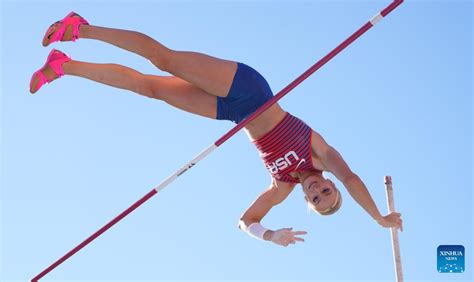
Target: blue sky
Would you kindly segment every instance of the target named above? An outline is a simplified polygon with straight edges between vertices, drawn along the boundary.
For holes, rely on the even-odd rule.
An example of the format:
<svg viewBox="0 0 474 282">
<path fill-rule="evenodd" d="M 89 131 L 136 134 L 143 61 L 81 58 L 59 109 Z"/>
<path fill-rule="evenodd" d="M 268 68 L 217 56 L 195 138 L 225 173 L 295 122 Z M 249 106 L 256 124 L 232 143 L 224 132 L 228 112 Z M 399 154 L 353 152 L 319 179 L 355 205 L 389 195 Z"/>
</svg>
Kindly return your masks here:
<svg viewBox="0 0 474 282">
<path fill-rule="evenodd" d="M 3 1 L 1 5 L 1 260 L 0 281 L 24 281 L 30 279 L 158 184 L 163 179 L 233 127 L 232 123 L 201 118 L 173 109 L 164 103 L 74 77 L 66 77 L 46 86 L 32 97 L 27 90 L 31 74 L 42 65 L 50 49 L 40 46 L 46 27 L 74 9 L 93 24 L 142 31 L 174 49 L 196 51 L 247 63 L 262 72 L 276 93 L 387 5 L 389 1 L 106 1 L 63 1 L 59 2 Z M 382 212 L 387 210 L 383 182 L 383 175 L 393 175 L 396 207 L 403 214 L 405 230 L 399 237 L 406 281 L 472 281 L 472 206 L 473 200 L 472 155 L 472 21 L 473 7 L 470 1 L 411 1 L 405 3 L 281 101 L 283 107 L 309 124 L 339 150 L 351 167 L 365 182 Z M 297 188 L 284 203 L 274 208 L 262 223 L 272 229 L 287 227 L 308 231 L 305 243 L 285 248 L 253 239 L 237 229 L 238 217 L 271 181 L 257 152 L 241 131 L 211 155 L 93 243 L 44 278 L 51 281 L 152 280 L 309 280 L 313 281 L 354 280 L 394 281 L 389 230 L 377 226 L 343 189 L 344 204 L 339 213 L 329 218 L 307 213 L 301 190 Z M 127 65 L 145 73 L 163 74 L 143 58 L 100 42 L 81 40 L 75 43 L 57 43 L 52 46 L 79 60 Z M 449 244 L 466 246 L 466 272 L 462 274 L 437 274 L 436 269 L 436 247 Z"/>
</svg>

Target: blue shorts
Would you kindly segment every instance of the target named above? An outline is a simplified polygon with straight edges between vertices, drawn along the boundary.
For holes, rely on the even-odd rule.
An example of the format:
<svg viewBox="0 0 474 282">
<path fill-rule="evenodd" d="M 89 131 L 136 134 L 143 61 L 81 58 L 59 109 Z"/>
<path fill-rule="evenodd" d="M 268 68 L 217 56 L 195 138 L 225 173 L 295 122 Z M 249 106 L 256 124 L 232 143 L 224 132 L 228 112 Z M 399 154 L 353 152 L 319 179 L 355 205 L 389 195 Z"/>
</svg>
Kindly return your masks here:
<svg viewBox="0 0 474 282">
<path fill-rule="evenodd" d="M 254 112 L 267 101 L 273 97 L 273 94 L 265 78 L 255 70 L 249 66 L 242 63 L 237 63 L 238 65 L 231 87 L 227 96 L 225 97 L 217 97 L 217 112 L 216 119 L 221 120 L 229 120 L 238 123 Z"/>
</svg>

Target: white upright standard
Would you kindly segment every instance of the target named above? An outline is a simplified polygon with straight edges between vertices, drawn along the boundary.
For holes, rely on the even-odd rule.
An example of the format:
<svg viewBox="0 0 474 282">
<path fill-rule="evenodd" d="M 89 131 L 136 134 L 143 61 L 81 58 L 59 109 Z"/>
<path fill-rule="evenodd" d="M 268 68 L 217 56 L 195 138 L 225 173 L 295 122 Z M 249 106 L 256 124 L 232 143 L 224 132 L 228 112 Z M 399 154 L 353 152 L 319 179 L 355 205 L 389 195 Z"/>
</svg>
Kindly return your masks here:
<svg viewBox="0 0 474 282">
<path fill-rule="evenodd" d="M 403 276 L 401 260 L 399 241 L 397 228 L 391 228 L 391 233 L 392 245 L 394 261 L 396 276 L 396 282 L 403 282 Z M 385 176 L 384 181 L 386 189 L 388 208 L 389 213 L 394 212 L 395 210 L 394 199 L 393 194 L 392 181 L 391 176 Z"/>
</svg>

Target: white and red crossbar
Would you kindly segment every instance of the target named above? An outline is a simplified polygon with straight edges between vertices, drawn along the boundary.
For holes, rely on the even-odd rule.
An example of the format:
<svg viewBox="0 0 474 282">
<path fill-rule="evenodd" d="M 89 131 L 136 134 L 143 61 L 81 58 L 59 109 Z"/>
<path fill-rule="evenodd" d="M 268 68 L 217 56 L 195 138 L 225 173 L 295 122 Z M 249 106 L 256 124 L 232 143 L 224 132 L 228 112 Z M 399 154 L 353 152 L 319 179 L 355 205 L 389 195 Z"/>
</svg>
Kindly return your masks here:
<svg viewBox="0 0 474 282">
<path fill-rule="evenodd" d="M 324 65 L 387 15 L 402 3 L 404 0 L 395 0 L 389 5 L 334 49 L 307 70 L 268 101 L 252 114 L 241 122 L 193 159 L 167 178 L 156 187 L 136 202 L 78 245 L 56 261 L 32 279 L 33 282 L 37 281 L 43 277 L 98 237 L 137 208 L 147 201 L 173 181 L 187 171 L 234 135 L 237 132 L 263 112 L 269 108 L 284 96 Z"/>
</svg>

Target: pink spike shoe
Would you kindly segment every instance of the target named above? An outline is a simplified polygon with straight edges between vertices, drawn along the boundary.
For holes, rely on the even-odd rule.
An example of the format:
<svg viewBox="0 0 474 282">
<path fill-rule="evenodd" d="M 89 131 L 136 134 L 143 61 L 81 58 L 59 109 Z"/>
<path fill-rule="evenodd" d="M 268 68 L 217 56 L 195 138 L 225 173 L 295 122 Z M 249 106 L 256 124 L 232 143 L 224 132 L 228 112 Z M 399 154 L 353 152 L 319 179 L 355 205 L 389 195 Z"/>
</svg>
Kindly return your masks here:
<svg viewBox="0 0 474 282">
<path fill-rule="evenodd" d="M 70 12 L 65 18 L 51 25 L 46 32 L 43 39 L 43 46 L 47 46 L 51 43 L 58 41 L 62 41 L 67 28 L 70 25 L 72 25 L 72 41 L 75 41 L 80 38 L 79 30 L 80 24 L 89 25 L 87 21 L 75 12 Z M 60 24 L 59 28 L 55 29 L 58 23 Z"/>
<path fill-rule="evenodd" d="M 53 49 L 49 54 L 44 66 L 33 74 L 30 83 L 30 92 L 33 94 L 39 90 L 45 83 L 49 83 L 57 78 L 62 77 L 64 73 L 62 66 L 62 64 L 71 60 L 71 58 L 65 54 L 60 51 Z M 44 69 L 48 66 L 51 68 L 58 77 L 52 79 L 48 79 L 43 73 Z M 37 78 L 37 82 L 35 85 L 33 84 Z M 32 89 L 34 85 L 36 89 Z"/>
</svg>

